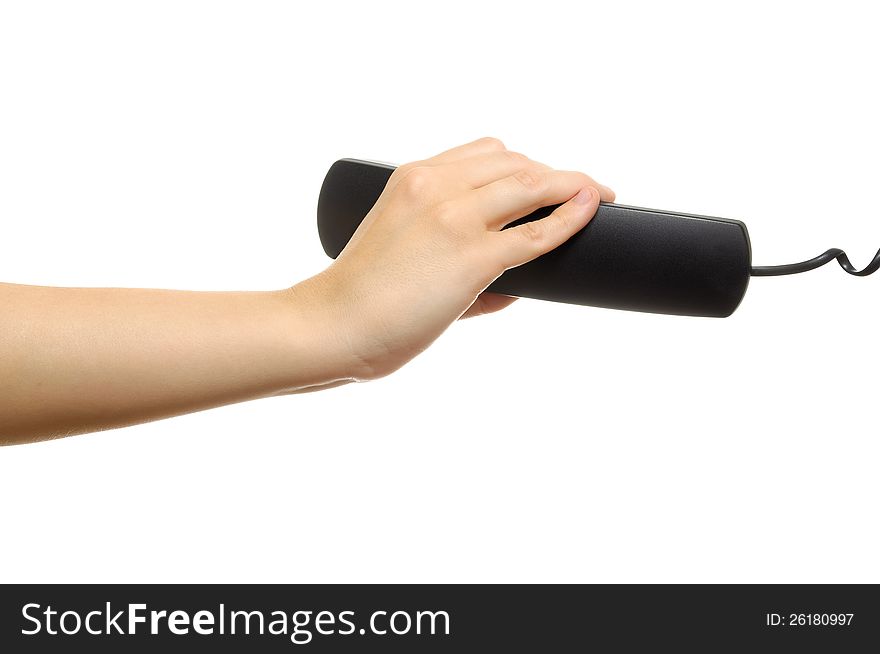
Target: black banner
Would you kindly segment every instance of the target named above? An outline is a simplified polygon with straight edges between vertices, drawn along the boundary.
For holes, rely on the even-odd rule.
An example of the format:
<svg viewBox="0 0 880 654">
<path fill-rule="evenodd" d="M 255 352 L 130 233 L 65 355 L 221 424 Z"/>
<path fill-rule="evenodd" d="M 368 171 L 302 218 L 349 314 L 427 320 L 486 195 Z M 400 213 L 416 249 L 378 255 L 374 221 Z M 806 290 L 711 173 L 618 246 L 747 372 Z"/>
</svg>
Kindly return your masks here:
<svg viewBox="0 0 880 654">
<path fill-rule="evenodd" d="M 0 587 L 0 652 L 86 651 L 99 653 L 138 650 L 177 652 L 208 651 L 215 652 L 356 652 L 587 651 L 728 651 L 876 651 L 880 643 L 880 595 L 876 585 L 195 585 L 35 585 Z"/>
</svg>

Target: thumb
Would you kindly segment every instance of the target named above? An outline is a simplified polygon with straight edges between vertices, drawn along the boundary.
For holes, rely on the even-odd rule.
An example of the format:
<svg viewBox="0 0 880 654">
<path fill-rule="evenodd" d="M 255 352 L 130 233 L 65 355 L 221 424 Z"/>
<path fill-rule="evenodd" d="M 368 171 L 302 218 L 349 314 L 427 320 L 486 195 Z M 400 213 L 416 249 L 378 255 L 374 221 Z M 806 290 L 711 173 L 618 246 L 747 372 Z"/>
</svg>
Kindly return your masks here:
<svg viewBox="0 0 880 654">
<path fill-rule="evenodd" d="M 497 238 L 501 239 L 502 260 L 506 269 L 523 264 L 560 246 L 589 223 L 597 211 L 599 204 L 599 193 L 594 187 L 582 187 L 576 195 L 558 207 L 549 215 L 543 218 L 503 230 L 497 233 Z"/>
</svg>

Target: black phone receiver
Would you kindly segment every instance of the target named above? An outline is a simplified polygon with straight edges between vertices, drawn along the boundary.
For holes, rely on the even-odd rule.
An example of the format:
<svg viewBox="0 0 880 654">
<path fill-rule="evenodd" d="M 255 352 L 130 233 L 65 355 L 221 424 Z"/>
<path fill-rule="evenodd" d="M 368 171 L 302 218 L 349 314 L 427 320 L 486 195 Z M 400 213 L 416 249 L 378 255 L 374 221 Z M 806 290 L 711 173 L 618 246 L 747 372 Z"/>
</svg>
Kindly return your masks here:
<svg viewBox="0 0 880 654">
<path fill-rule="evenodd" d="M 835 259 L 851 274 L 865 276 L 880 268 L 880 250 L 867 268 L 855 271 L 843 250 L 832 249 L 815 258 L 798 264 L 752 267 L 750 242 L 746 225 L 740 221 L 601 202 L 593 220 L 564 244 L 526 264 L 507 270 L 488 287 L 489 291 L 515 296 L 607 308 L 688 316 L 725 317 L 731 315 L 743 299 L 751 276 L 769 276 L 805 272 Z M 337 257 L 381 194 L 396 166 L 357 159 L 340 159 L 331 166 L 321 188 L 317 210 L 319 236 L 325 252 L 332 258 Z M 543 218 L 559 205 L 544 207 L 512 223 L 508 227 Z"/>
</svg>

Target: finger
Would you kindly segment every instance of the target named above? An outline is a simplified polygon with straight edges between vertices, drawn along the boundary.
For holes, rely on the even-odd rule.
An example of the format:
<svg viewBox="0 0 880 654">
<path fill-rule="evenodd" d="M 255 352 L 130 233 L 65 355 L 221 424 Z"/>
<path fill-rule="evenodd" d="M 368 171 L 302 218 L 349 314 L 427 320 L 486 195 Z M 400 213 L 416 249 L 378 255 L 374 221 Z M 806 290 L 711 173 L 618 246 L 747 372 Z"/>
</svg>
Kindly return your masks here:
<svg viewBox="0 0 880 654">
<path fill-rule="evenodd" d="M 605 185 L 600 184 L 596 187 L 600 192 L 600 200 L 604 202 L 615 202 L 616 198 L 616 192 L 612 189 Z"/>
<path fill-rule="evenodd" d="M 550 170 L 549 166 L 532 160 L 520 153 L 507 150 L 501 150 L 482 153 L 442 165 L 438 168 L 450 176 L 461 180 L 470 188 L 474 189 L 515 174 L 527 168 L 533 168 L 543 170 Z"/>
<path fill-rule="evenodd" d="M 499 139 L 492 137 L 484 137 L 474 141 L 452 148 L 426 159 L 410 162 L 398 167 L 398 171 L 403 172 L 407 169 L 420 166 L 436 166 L 447 165 L 471 157 L 486 154 L 506 151 L 506 147 Z"/>
<path fill-rule="evenodd" d="M 510 228 L 491 235 L 499 245 L 501 262 L 505 269 L 520 265 L 554 249 L 565 242 L 581 229 L 586 226 L 595 214 L 599 204 L 599 195 L 596 189 L 587 186 L 580 189 L 575 196 L 557 208 L 547 217 Z"/>
<path fill-rule="evenodd" d="M 498 139 L 493 137 L 484 137 L 450 149 L 422 161 L 419 165 L 428 165 L 433 166 L 446 164 L 466 158 L 485 153 L 498 152 L 506 150 L 504 143 Z"/>
<path fill-rule="evenodd" d="M 426 159 L 410 162 L 397 167 L 386 184 L 385 190 L 389 191 L 395 187 L 401 178 L 405 176 L 408 171 L 414 167 L 447 165 L 465 158 L 486 153 L 506 151 L 506 147 L 499 139 L 492 137 L 484 137 L 452 148 Z"/>
<path fill-rule="evenodd" d="M 519 298 L 490 292 L 483 292 L 477 298 L 470 308 L 463 313 L 460 319 L 464 319 L 496 312 L 508 306 Z"/>
<path fill-rule="evenodd" d="M 490 229 L 500 229 L 507 224 L 534 211 L 539 208 L 564 202 L 572 197 L 582 188 L 593 185 L 593 181 L 587 175 L 577 172 L 529 168 L 486 185 L 471 192 L 467 200 L 471 205 L 475 214 L 479 215 Z"/>
<path fill-rule="evenodd" d="M 550 170 L 550 166 L 534 160 L 521 153 L 505 149 L 501 149 L 477 154 L 441 164 L 442 168 L 447 169 L 462 177 L 475 189 L 508 176 L 513 175 L 526 168 L 533 167 L 542 170 Z M 616 196 L 611 188 L 596 181 L 591 176 L 586 176 L 588 185 L 598 189 L 602 200 L 606 202 L 613 202 Z"/>
</svg>

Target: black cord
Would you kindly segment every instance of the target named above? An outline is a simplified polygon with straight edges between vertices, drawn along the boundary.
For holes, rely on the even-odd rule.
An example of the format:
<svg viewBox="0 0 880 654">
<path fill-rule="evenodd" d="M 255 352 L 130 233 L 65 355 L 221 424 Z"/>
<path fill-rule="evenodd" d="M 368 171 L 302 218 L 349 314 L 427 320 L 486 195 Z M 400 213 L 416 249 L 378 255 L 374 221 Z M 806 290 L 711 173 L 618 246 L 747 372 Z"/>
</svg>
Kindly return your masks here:
<svg viewBox="0 0 880 654">
<path fill-rule="evenodd" d="M 800 273 L 815 269 L 835 259 L 847 273 L 857 276 L 867 276 L 880 269 L 880 250 L 876 254 L 871 262 L 863 269 L 859 271 L 854 268 L 844 251 L 837 248 L 833 248 L 812 259 L 800 263 L 772 266 L 752 266 L 751 271 L 751 276 L 774 276 Z"/>
</svg>

